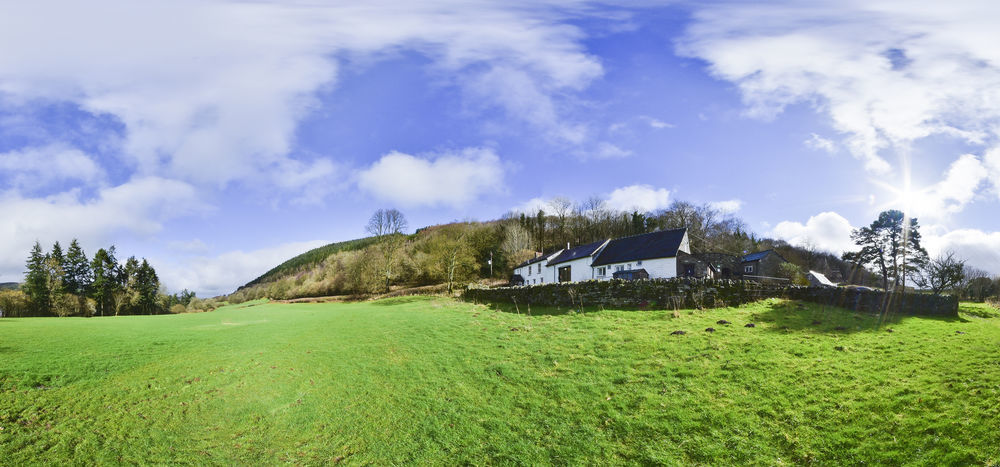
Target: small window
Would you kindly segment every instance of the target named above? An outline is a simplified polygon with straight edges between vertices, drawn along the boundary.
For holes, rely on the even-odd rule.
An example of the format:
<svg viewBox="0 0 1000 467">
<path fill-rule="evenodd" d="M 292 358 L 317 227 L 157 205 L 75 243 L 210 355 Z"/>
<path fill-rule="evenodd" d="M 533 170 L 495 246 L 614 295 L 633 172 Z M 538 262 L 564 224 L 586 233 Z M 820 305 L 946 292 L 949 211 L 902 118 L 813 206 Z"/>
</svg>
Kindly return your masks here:
<svg viewBox="0 0 1000 467">
<path fill-rule="evenodd" d="M 628 263 L 627 265 L 627 269 L 630 270 L 632 269 L 632 267 L 631 263 Z"/>
<path fill-rule="evenodd" d="M 606 274 L 606 268 L 604 267 L 601 267 L 597 268 L 597 275 L 600 276 L 605 276 Z"/>
<path fill-rule="evenodd" d="M 538 273 L 541 273 L 541 270 L 542 266 L 539 262 L 538 267 Z"/>
<path fill-rule="evenodd" d="M 544 283 L 544 277 L 543 277 L 541 278 L 540 279 L 540 283 Z"/>
<path fill-rule="evenodd" d="M 753 266 L 751 265 L 745 266 L 745 270 L 744 268 L 745 273 L 752 273 L 753 271 Z"/>
<path fill-rule="evenodd" d="M 642 261 L 640 260 L 638 261 L 637 262 L 637 266 L 641 266 L 642 265 Z"/>
<path fill-rule="evenodd" d="M 624 266 L 618 265 L 619 266 L 615 266 L 615 272 L 619 272 L 624 270 Z"/>
</svg>

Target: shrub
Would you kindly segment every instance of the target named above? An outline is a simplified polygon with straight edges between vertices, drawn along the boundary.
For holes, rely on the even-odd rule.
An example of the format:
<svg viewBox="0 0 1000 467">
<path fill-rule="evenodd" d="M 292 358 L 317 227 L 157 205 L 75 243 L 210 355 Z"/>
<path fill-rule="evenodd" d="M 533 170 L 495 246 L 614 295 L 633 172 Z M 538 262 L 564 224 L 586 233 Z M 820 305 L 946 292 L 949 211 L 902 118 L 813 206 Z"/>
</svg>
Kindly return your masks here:
<svg viewBox="0 0 1000 467">
<path fill-rule="evenodd" d="M 15 317 L 27 315 L 30 309 L 30 300 L 24 293 L 19 290 L 0 290 L 0 314 L 5 317 Z"/>
</svg>

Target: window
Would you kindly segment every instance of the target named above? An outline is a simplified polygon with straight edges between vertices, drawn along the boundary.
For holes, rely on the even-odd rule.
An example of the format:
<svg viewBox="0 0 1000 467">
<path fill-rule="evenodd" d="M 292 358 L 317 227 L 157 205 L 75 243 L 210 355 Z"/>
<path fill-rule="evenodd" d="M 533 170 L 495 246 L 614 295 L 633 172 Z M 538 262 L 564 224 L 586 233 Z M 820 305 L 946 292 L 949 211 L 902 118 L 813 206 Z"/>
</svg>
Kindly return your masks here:
<svg viewBox="0 0 1000 467">
<path fill-rule="evenodd" d="M 749 266 L 745 266 L 744 271 L 746 273 L 752 273 L 753 271 L 753 266 L 751 265 L 747 265 Z"/>
<path fill-rule="evenodd" d="M 632 267 L 631 263 L 628 263 L 627 265 L 627 269 L 630 270 L 632 269 Z"/>
<path fill-rule="evenodd" d="M 602 277 L 606 275 L 606 268 L 604 267 L 600 267 L 598 268 L 597 269 L 597 276 Z"/>
<path fill-rule="evenodd" d="M 543 285 L 544 281 L 544 277 L 543 277 L 541 278 L 540 279 L 540 283 L 542 283 Z"/>
<path fill-rule="evenodd" d="M 539 262 L 538 267 L 538 273 L 541 273 L 541 270 L 542 266 Z"/>
<path fill-rule="evenodd" d="M 637 266 L 641 266 L 642 265 L 642 261 L 640 260 L 638 261 L 637 262 Z"/>
<path fill-rule="evenodd" d="M 616 266 L 615 267 L 615 272 L 619 272 L 624 270 L 624 266 L 620 265 Z"/>
</svg>

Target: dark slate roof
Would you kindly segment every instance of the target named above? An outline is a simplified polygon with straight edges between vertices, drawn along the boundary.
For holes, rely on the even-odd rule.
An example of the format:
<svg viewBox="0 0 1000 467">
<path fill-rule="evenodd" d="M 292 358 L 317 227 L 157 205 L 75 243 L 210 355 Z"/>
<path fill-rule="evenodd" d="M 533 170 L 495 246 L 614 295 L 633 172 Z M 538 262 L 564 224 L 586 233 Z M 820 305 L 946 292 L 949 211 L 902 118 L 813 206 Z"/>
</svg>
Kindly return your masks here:
<svg viewBox="0 0 1000 467">
<path fill-rule="evenodd" d="M 741 258 L 741 262 L 747 262 L 756 261 L 764 258 L 768 255 L 773 253 L 774 254 L 778 254 L 772 249 L 753 253 L 746 255 Z"/>
<path fill-rule="evenodd" d="M 611 241 L 597 257 L 592 265 L 596 266 L 647 259 L 675 257 L 687 229 L 680 229 L 666 230 L 616 239 Z"/>
<path fill-rule="evenodd" d="M 606 240 L 599 240 L 599 241 L 569 249 L 564 250 L 558 255 L 551 260 L 546 264 L 549 266 L 582 258 L 591 256 L 600 246 L 604 244 Z"/>
<path fill-rule="evenodd" d="M 543 261 L 552 254 L 544 254 L 539 256 L 538 256 L 523 262 L 514 268 L 515 269 L 526 266 L 531 265 Z"/>
</svg>

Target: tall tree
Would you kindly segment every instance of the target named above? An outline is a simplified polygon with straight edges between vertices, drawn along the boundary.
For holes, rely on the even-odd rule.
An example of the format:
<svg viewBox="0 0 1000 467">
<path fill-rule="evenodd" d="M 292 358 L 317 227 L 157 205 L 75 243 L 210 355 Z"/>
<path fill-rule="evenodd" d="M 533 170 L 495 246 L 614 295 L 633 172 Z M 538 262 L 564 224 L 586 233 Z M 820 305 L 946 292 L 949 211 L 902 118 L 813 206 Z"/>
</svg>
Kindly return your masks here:
<svg viewBox="0 0 1000 467">
<path fill-rule="evenodd" d="M 85 253 L 80 246 L 77 240 L 73 239 L 67 251 L 64 266 L 63 286 L 66 291 L 79 296 L 84 296 L 87 292 L 92 280 L 92 275 L 90 265 Z"/>
<path fill-rule="evenodd" d="M 47 270 L 46 257 L 43 252 L 39 242 L 36 241 L 31 251 L 26 265 L 25 282 L 21 289 L 27 296 L 31 303 L 31 309 L 34 314 L 42 315 L 50 313 L 51 303 L 51 297 L 48 283 L 49 279 Z"/>
<path fill-rule="evenodd" d="M 157 295 L 160 285 L 157 275 L 155 271 L 144 257 L 142 261 L 137 268 L 135 273 L 136 305 L 140 313 L 147 314 L 155 314 L 157 311 Z"/>
<path fill-rule="evenodd" d="M 371 217 L 366 227 L 367 232 L 377 239 L 377 246 L 380 250 L 380 259 L 379 270 L 385 281 L 385 292 L 389 292 L 398 256 L 404 241 L 403 234 L 407 227 L 407 221 L 401 212 L 395 209 L 378 209 Z"/>
<path fill-rule="evenodd" d="M 883 289 L 890 290 L 890 280 L 893 287 L 905 286 L 905 277 L 916 275 L 927 260 L 927 253 L 920 243 L 921 237 L 916 217 L 907 219 L 903 212 L 895 209 L 882 212 L 870 226 L 853 230 L 851 237 L 855 244 L 861 248 L 857 251 L 844 253 L 843 258 L 863 266 L 872 267 L 882 277 Z"/>
<path fill-rule="evenodd" d="M 116 292 L 120 289 L 120 272 L 115 253 L 115 247 L 111 246 L 107 249 L 101 248 L 95 254 L 91 262 L 91 268 L 93 275 L 93 280 L 91 288 L 91 293 L 96 303 L 96 309 L 99 316 L 109 315 L 114 312 L 114 300 Z"/>
</svg>

